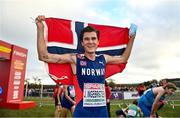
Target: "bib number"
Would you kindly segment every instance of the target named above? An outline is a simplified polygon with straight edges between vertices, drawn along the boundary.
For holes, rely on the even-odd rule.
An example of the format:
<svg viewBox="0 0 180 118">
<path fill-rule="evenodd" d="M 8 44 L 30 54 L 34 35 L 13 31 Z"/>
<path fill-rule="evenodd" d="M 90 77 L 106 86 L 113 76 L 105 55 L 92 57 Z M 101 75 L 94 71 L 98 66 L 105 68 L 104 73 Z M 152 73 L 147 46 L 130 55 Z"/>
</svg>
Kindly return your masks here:
<svg viewBox="0 0 180 118">
<path fill-rule="evenodd" d="M 128 110 L 128 116 L 136 116 L 136 111 L 134 110 L 130 110 L 132 109 Z"/>
<path fill-rule="evenodd" d="M 106 106 L 106 99 L 105 90 L 105 86 L 104 84 L 94 83 L 84 83 L 84 87 L 83 98 L 83 107 L 95 107 Z"/>
</svg>

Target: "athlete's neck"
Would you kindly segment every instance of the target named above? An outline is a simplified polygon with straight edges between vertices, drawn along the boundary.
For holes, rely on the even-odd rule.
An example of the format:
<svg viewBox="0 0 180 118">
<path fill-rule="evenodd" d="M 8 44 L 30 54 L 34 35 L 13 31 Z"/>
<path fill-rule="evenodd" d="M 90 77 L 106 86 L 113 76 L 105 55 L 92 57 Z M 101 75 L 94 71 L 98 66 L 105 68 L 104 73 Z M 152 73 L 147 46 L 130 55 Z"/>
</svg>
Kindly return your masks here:
<svg viewBox="0 0 180 118">
<path fill-rule="evenodd" d="M 94 61 L 96 57 L 95 55 L 97 54 L 93 53 L 85 53 L 84 55 L 90 60 Z"/>
</svg>

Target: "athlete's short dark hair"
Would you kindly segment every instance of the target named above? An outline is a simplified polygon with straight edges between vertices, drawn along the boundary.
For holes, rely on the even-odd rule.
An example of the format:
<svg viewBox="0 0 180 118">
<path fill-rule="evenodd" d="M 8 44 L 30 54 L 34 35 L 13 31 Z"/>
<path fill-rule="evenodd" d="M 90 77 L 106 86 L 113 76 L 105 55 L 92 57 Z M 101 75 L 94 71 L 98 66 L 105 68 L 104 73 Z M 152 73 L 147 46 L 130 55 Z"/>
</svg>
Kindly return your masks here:
<svg viewBox="0 0 180 118">
<path fill-rule="evenodd" d="M 85 27 L 81 32 L 80 37 L 81 43 L 83 41 L 83 37 L 85 32 L 96 32 L 98 40 L 99 40 L 99 31 L 92 27 L 92 26 L 89 26 Z"/>
<path fill-rule="evenodd" d="M 177 88 L 175 84 L 173 83 L 168 82 L 165 86 L 162 87 L 165 88 L 177 90 Z"/>
</svg>

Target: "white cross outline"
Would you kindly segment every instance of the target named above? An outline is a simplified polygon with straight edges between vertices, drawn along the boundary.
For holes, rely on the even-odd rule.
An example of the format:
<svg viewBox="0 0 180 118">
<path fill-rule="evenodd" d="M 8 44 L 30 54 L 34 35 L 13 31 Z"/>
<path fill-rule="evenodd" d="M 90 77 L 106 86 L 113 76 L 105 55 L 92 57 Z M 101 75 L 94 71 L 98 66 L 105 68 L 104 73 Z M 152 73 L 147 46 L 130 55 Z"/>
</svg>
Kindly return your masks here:
<svg viewBox="0 0 180 118">
<path fill-rule="evenodd" d="M 47 46 L 54 46 L 66 48 L 71 49 L 77 49 L 78 43 L 77 33 L 75 31 L 75 21 L 71 21 L 71 29 L 73 36 L 73 44 L 70 44 L 58 42 L 47 42 L 48 34 L 48 28 L 46 23 L 44 22 L 43 21 L 44 25 L 44 30 L 45 28 L 44 33 L 45 40 L 47 44 Z"/>
</svg>

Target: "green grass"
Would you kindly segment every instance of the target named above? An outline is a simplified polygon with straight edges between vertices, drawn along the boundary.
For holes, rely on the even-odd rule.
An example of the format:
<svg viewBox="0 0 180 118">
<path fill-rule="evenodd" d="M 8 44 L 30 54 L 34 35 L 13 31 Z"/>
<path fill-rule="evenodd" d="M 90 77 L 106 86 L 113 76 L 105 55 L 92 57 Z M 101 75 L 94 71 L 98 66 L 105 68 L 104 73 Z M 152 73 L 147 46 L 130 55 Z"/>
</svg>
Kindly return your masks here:
<svg viewBox="0 0 180 118">
<path fill-rule="evenodd" d="M 31 100 L 36 102 L 37 106 L 35 108 L 24 110 L 12 110 L 8 109 L 0 108 L 0 117 L 53 117 L 54 115 L 55 108 L 54 105 L 54 100 L 51 98 L 46 97 L 42 99 L 38 98 L 29 98 L 25 100 Z M 160 110 L 158 114 L 162 117 L 180 117 L 180 112 L 179 114 L 180 108 L 180 106 L 175 106 L 174 110 L 171 105 L 170 106 L 170 102 L 169 104 L 167 104 Z M 131 103 L 133 101 L 131 100 L 112 100 L 111 103 L 111 116 L 116 118 L 115 111 L 121 108 L 125 108 L 127 103 Z M 71 115 L 69 112 L 68 116 L 71 117 Z M 180 104 L 179 101 L 174 102 Z M 40 107 L 40 102 L 43 105 L 41 106 Z"/>
<path fill-rule="evenodd" d="M 44 105 L 43 104 L 40 108 L 40 98 L 27 98 L 29 99 L 25 99 L 28 100 L 35 101 L 36 103 L 36 107 L 34 108 L 23 110 L 12 110 L 8 109 L 0 108 L 0 116 L 3 117 L 1 116 L 6 117 L 52 117 L 54 116 L 54 112 L 55 108 L 54 105 Z M 48 104 L 50 104 L 48 103 L 53 104 L 53 99 L 51 98 L 43 98 L 42 100 L 42 104 L 44 103 L 43 102 Z"/>
<path fill-rule="evenodd" d="M 180 110 L 180 106 L 178 106 L 173 109 L 171 105 L 167 104 L 169 105 L 166 105 L 158 112 L 159 116 L 166 117 L 180 117 L 180 112 L 179 114 Z"/>
</svg>

